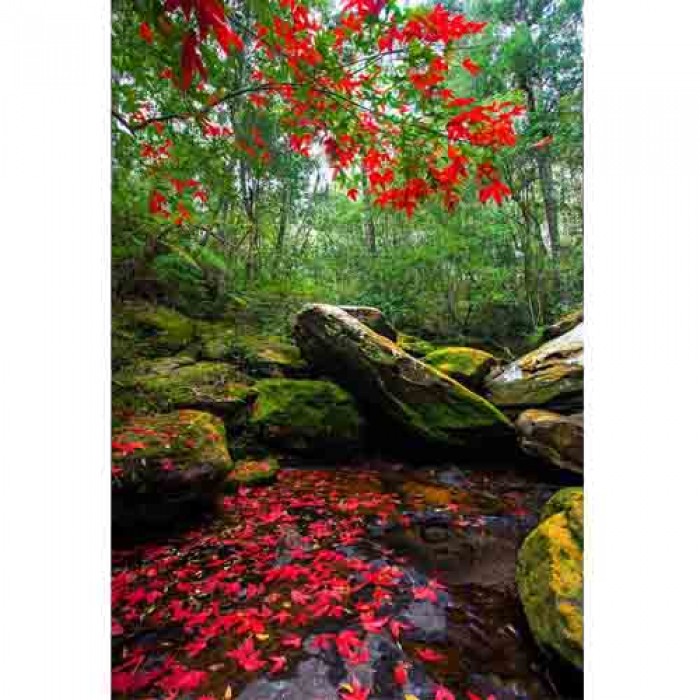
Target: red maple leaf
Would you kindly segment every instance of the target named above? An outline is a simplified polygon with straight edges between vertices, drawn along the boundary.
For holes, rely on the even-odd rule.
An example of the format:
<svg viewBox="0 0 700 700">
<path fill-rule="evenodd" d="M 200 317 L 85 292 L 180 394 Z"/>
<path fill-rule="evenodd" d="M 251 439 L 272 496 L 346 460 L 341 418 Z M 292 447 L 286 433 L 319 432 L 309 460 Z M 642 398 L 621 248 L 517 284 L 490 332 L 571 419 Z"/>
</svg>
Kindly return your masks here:
<svg viewBox="0 0 700 700">
<path fill-rule="evenodd" d="M 481 70 L 478 64 L 474 62 L 467 56 L 462 63 L 462 65 L 470 74 L 474 76 L 478 74 Z"/>
<path fill-rule="evenodd" d="M 389 623 L 389 627 L 392 635 L 394 639 L 398 639 L 400 635 L 402 629 L 409 629 L 412 625 L 396 620 L 391 620 Z"/>
<path fill-rule="evenodd" d="M 270 673 L 277 673 L 281 671 L 285 667 L 287 662 L 286 657 L 282 656 L 276 656 L 274 655 L 269 657 L 270 662 L 271 660 Z"/>
<path fill-rule="evenodd" d="M 342 685 L 341 688 L 344 694 L 343 696 L 343 700 L 368 700 L 371 688 L 364 688 L 354 677 L 350 682 Z"/>
<path fill-rule="evenodd" d="M 248 637 L 239 647 L 226 653 L 226 657 L 233 659 L 242 668 L 246 671 L 251 672 L 257 671 L 265 666 L 266 662 L 260 656 L 260 651 L 256 650 L 252 638 Z"/>
<path fill-rule="evenodd" d="M 402 687 L 405 686 L 408 681 L 408 665 L 404 662 L 399 662 L 394 668 L 393 673 L 394 679 L 398 685 Z"/>
<path fill-rule="evenodd" d="M 153 42 L 153 34 L 152 30 L 150 26 L 147 22 L 142 22 L 139 28 L 139 34 L 146 42 L 151 43 Z"/>
<path fill-rule="evenodd" d="M 422 587 L 413 587 L 413 593 L 415 600 L 428 600 L 432 602 L 437 602 L 438 598 L 436 593 L 432 588 L 428 586 Z"/>
<path fill-rule="evenodd" d="M 185 691 L 194 690 L 202 684 L 206 679 L 208 675 L 205 671 L 189 670 L 182 666 L 174 666 L 171 671 L 170 674 L 158 681 L 158 685 L 164 690 L 169 693 L 180 690 Z"/>
<path fill-rule="evenodd" d="M 301 648 L 302 644 L 302 638 L 298 635 L 294 634 L 290 634 L 281 640 L 281 644 L 284 646 L 297 649 Z"/>
<path fill-rule="evenodd" d="M 422 660 L 426 662 L 441 662 L 446 660 L 446 656 L 441 653 L 429 648 L 423 648 L 416 651 L 416 655 Z"/>
</svg>

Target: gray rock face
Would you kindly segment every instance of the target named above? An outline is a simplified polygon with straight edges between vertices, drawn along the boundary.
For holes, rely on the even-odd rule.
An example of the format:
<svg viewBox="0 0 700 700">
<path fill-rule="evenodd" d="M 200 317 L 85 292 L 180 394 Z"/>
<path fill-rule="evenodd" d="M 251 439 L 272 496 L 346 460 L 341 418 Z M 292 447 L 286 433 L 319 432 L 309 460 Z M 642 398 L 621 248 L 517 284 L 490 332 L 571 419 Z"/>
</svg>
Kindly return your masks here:
<svg viewBox="0 0 700 700">
<path fill-rule="evenodd" d="M 302 661 L 298 666 L 294 678 L 289 680 L 271 681 L 264 679 L 260 679 L 248 685 L 238 697 L 239 700 L 339 700 L 338 692 L 330 682 L 328 676 L 329 668 L 322 660 L 314 658 Z"/>
<path fill-rule="evenodd" d="M 398 332 L 386 318 L 381 310 L 374 307 L 358 306 L 341 306 L 340 308 L 379 334 L 394 342 L 398 339 Z"/>
<path fill-rule="evenodd" d="M 442 642 L 446 640 L 447 634 L 447 620 L 446 609 L 444 605 L 426 600 L 412 602 L 404 613 L 403 618 L 412 625 L 412 629 L 406 632 L 406 636 L 414 641 L 433 642 Z"/>
<path fill-rule="evenodd" d="M 578 473 L 583 473 L 584 453 L 584 429 L 583 414 L 567 416 L 549 411 L 530 409 L 521 413 L 516 422 L 521 447 L 525 452 L 542 458 L 554 466 Z"/>
<path fill-rule="evenodd" d="M 505 367 L 502 371 L 486 380 L 487 394 L 490 401 L 501 407 L 532 407 L 547 406 L 582 407 L 584 371 L 583 353 L 584 343 L 583 323 L 563 335 L 548 342 Z"/>
</svg>

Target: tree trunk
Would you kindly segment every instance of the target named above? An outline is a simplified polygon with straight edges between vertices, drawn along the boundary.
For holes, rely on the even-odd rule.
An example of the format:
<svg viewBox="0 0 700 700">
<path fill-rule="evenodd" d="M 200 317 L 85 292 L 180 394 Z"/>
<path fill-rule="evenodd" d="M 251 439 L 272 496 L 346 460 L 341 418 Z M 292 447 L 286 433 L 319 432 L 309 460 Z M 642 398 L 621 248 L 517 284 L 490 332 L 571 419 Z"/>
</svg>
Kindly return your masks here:
<svg viewBox="0 0 700 700">
<path fill-rule="evenodd" d="M 372 211 L 368 185 L 366 176 L 363 175 L 363 192 L 364 214 L 364 231 L 367 248 L 371 255 L 376 255 L 377 251 L 376 229 Z"/>
<path fill-rule="evenodd" d="M 554 185 L 551 160 L 545 145 L 544 149 L 536 149 L 535 158 L 544 205 L 551 255 L 552 281 L 552 291 L 556 302 L 560 301 L 561 288 L 560 273 L 560 248 L 558 224 L 558 210 Z M 534 115 L 539 110 L 533 86 L 526 77 L 521 77 L 522 87 L 526 94 L 529 112 Z M 541 139 L 550 135 L 543 129 L 540 134 Z"/>
</svg>

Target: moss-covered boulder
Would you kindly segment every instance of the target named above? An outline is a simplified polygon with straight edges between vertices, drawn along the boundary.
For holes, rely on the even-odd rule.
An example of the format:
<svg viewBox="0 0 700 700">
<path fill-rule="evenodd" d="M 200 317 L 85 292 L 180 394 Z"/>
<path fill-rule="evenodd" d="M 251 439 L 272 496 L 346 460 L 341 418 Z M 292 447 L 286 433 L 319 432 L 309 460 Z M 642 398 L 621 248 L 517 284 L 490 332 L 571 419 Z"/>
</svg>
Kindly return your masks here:
<svg viewBox="0 0 700 700">
<path fill-rule="evenodd" d="M 195 362 L 185 357 L 175 357 L 138 361 L 113 376 L 113 404 L 116 409 L 133 409 L 141 411 L 162 412 L 180 408 L 197 408 L 213 412 L 218 415 L 228 416 L 244 409 L 252 394 L 252 379 L 230 364 L 218 362 Z"/>
<path fill-rule="evenodd" d="M 275 481 L 280 467 L 279 462 L 273 457 L 267 457 L 263 459 L 246 459 L 236 462 L 233 469 L 229 473 L 226 479 L 225 489 L 230 492 L 235 490 L 240 486 L 254 486 L 269 485 Z"/>
<path fill-rule="evenodd" d="M 489 372 L 497 363 L 496 358 L 488 352 L 468 347 L 454 347 L 450 346 L 438 349 L 430 353 L 423 358 L 424 362 L 468 387 L 478 389 Z"/>
<path fill-rule="evenodd" d="M 520 414 L 516 422 L 519 442 L 523 450 L 529 454 L 540 457 L 557 467 L 578 473 L 583 473 L 584 428 L 583 413 L 567 416 L 553 412 L 539 409 L 529 409 Z"/>
<path fill-rule="evenodd" d="M 517 582 L 518 590 L 529 625 L 537 642 L 546 650 L 552 650 L 577 667 L 583 667 L 583 488 L 566 488 L 554 495 L 543 509 L 540 523 L 526 538 L 519 552 L 517 568 Z"/>
<path fill-rule="evenodd" d="M 417 358 L 422 358 L 438 349 L 437 346 L 427 341 L 416 336 L 400 333 L 399 333 L 396 342 L 399 348 L 400 348 L 410 355 Z"/>
<path fill-rule="evenodd" d="M 184 410 L 165 414 L 134 417 L 112 431 L 112 516 L 116 531 L 130 531 L 180 522 L 211 507 L 233 465 L 227 447 L 223 422 L 211 414 L 199 411 Z"/>
<path fill-rule="evenodd" d="M 382 311 L 374 307 L 360 306 L 341 306 L 342 309 L 380 335 L 385 337 L 394 342 L 398 339 L 398 332 L 391 323 L 387 320 Z"/>
<path fill-rule="evenodd" d="M 487 396 L 493 403 L 501 407 L 529 407 L 546 406 L 563 409 L 582 408 L 583 400 L 584 367 L 583 358 L 583 323 L 560 337 L 550 341 L 508 365 L 500 372 L 486 379 Z"/>
<path fill-rule="evenodd" d="M 203 359 L 216 361 L 221 360 L 233 362 L 256 376 L 298 376 L 304 373 L 306 366 L 297 347 L 283 338 L 276 336 L 259 335 L 224 322 L 200 322 L 197 327 L 200 344 L 200 354 Z"/>
<path fill-rule="evenodd" d="M 408 437 L 425 444 L 454 448 L 482 446 L 485 441 L 496 439 L 502 444 L 512 440 L 513 431 L 509 421 L 497 408 L 454 380 L 412 357 L 386 338 L 376 333 L 338 307 L 316 304 L 306 306 L 297 316 L 294 334 L 303 354 L 309 362 L 347 388 L 371 412 L 400 431 L 394 438 Z"/>
<path fill-rule="evenodd" d="M 255 386 L 256 396 L 241 444 L 251 440 L 258 443 L 296 452 L 315 454 L 344 453 L 352 451 L 361 444 L 363 423 L 353 397 L 337 385 L 327 381 L 280 379 L 262 379 Z"/>
<path fill-rule="evenodd" d="M 113 309 L 112 320 L 112 353 L 114 365 L 120 366 L 138 357 L 157 357 L 177 354 L 192 345 L 195 340 L 195 322 L 169 307 L 155 305 L 141 301 L 134 301 L 125 303 Z"/>
</svg>

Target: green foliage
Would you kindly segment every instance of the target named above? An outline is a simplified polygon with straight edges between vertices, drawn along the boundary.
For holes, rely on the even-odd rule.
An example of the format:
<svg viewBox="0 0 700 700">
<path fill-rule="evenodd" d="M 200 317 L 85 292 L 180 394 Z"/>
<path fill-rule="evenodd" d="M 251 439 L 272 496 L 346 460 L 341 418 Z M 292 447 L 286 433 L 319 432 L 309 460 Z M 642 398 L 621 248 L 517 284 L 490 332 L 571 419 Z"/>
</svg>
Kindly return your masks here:
<svg viewBox="0 0 700 700">
<path fill-rule="evenodd" d="M 356 202 L 341 194 L 322 153 L 308 160 L 288 148 L 273 103 L 264 115 L 243 99 L 231 101 L 220 120 L 248 129 L 255 125 L 268 145 L 271 157 L 263 170 L 222 139 L 205 139 L 195 130 L 182 129 L 174 146 L 171 176 L 196 179 L 208 194 L 207 207 L 192 206 L 192 217 L 180 226 L 156 221 L 144 210 L 151 181 L 139 153 L 140 141 L 115 120 L 113 134 L 113 293 L 116 301 L 140 296 L 172 306 L 195 318 L 221 318 L 234 308 L 238 322 L 282 339 L 289 333 L 289 317 L 308 301 L 376 306 L 403 332 L 437 344 L 474 345 L 507 356 L 521 347 L 523 339 L 582 301 L 583 262 L 581 1 L 577 0 L 472 0 L 444 4 L 490 23 L 482 37 L 462 40 L 450 57 L 449 86 L 458 94 L 488 95 L 529 104 L 528 115 L 518 123 L 519 143 L 496 163 L 514 195 L 500 206 L 475 204 L 475 183 L 466 185 L 462 201 L 451 214 L 438 205 L 425 206 L 412 218 L 371 208 L 360 182 Z M 148 45 L 137 35 L 140 16 L 127 1 L 114 6 L 113 37 L 114 99 L 120 113 L 132 113 L 145 101 L 155 97 L 162 112 L 182 113 L 189 106 L 171 81 L 155 77 L 165 64 L 159 44 Z M 245 82 L 247 66 L 234 51 L 227 61 L 208 61 L 214 85 L 227 76 L 229 90 Z M 553 247 L 545 185 L 548 177 L 557 228 Z M 244 11 L 261 18 L 269 9 L 267 3 L 251 0 Z M 483 68 L 475 77 L 459 65 L 467 53 Z"/>
</svg>

